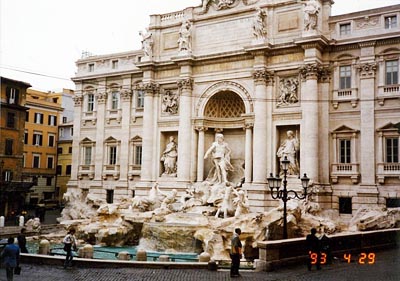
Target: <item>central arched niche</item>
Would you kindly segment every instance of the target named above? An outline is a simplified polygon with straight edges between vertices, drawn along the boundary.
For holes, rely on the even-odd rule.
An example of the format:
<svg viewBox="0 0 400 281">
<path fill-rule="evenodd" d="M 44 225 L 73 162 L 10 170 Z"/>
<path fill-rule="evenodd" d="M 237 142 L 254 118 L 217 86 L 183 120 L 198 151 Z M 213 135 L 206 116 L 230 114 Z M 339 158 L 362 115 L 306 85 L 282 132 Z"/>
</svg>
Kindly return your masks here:
<svg viewBox="0 0 400 281">
<path fill-rule="evenodd" d="M 209 100 L 206 105 L 204 112 L 204 117 L 213 118 L 237 118 L 246 112 L 244 103 L 241 97 L 237 94 L 231 91 L 222 91 L 213 95 Z"/>
</svg>

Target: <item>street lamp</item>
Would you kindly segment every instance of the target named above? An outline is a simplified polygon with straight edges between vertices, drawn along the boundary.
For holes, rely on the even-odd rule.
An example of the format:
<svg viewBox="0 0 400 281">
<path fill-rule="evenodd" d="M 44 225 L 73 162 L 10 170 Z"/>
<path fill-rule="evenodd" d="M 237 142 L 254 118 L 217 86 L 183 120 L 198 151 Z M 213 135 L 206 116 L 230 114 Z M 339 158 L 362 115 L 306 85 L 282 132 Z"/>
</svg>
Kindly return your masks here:
<svg viewBox="0 0 400 281">
<path fill-rule="evenodd" d="M 296 198 L 301 200 L 306 198 L 308 185 L 310 179 L 309 179 L 305 173 L 301 180 L 303 190 L 303 194 L 299 195 L 295 190 L 287 190 L 287 173 L 289 166 L 290 162 L 286 155 L 282 161 L 281 159 L 281 166 L 283 170 L 283 189 L 281 189 L 281 184 L 282 180 L 279 176 L 273 177 L 273 173 L 270 173 L 270 177 L 267 178 L 270 190 L 271 190 L 271 195 L 273 199 L 281 199 L 283 202 L 283 239 L 288 239 L 287 226 L 287 209 L 286 204 L 290 199 L 294 199 Z"/>
</svg>

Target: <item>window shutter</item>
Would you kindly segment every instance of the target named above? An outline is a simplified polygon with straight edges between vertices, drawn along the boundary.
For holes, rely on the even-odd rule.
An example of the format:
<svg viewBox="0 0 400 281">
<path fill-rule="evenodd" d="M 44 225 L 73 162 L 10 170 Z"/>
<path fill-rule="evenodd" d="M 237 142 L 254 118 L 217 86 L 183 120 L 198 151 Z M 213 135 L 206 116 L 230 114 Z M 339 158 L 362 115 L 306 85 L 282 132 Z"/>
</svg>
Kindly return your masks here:
<svg viewBox="0 0 400 281">
<path fill-rule="evenodd" d="M 40 124 L 43 124 L 43 114 L 40 114 Z"/>
<path fill-rule="evenodd" d="M 42 146 L 42 142 L 43 136 L 41 135 L 39 135 L 39 145 Z"/>
<path fill-rule="evenodd" d="M 57 126 L 57 116 L 54 116 L 54 126 Z"/>
</svg>

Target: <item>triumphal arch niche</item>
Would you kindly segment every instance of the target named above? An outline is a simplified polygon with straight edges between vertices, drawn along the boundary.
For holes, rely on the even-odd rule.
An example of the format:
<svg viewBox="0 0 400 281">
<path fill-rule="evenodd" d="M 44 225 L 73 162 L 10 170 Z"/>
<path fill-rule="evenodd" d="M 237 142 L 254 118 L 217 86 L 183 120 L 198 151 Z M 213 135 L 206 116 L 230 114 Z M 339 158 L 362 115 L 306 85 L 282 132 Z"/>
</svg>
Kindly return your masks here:
<svg viewBox="0 0 400 281">
<path fill-rule="evenodd" d="M 198 132 L 198 158 L 197 181 L 202 181 L 210 177 L 209 173 L 212 169 L 212 163 L 208 159 L 204 160 L 205 149 L 211 145 L 215 140 L 216 133 L 222 133 L 224 137 L 224 141 L 231 147 L 230 161 L 233 167 L 233 171 L 228 171 L 227 181 L 237 183 L 249 173 L 249 181 L 251 176 L 252 162 L 251 153 L 252 133 L 252 129 L 254 121 L 253 108 L 253 102 L 251 97 L 247 90 L 240 84 L 232 81 L 221 81 L 209 87 L 201 96 L 197 104 L 196 111 L 195 128 Z"/>
</svg>

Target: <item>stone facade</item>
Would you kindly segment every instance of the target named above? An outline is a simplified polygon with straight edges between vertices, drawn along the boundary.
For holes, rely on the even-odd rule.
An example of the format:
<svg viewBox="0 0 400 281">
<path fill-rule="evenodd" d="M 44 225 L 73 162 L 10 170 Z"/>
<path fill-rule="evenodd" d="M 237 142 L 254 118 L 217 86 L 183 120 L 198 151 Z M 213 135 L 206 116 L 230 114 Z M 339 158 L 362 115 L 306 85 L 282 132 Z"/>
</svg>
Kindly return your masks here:
<svg viewBox="0 0 400 281">
<path fill-rule="evenodd" d="M 205 149 L 214 141 L 216 132 L 222 132 L 232 151 L 231 160 L 233 167 L 244 168 L 243 176 L 252 211 L 263 211 L 275 206 L 279 203 L 271 199 L 267 181 L 269 173 L 279 174 L 280 165 L 277 151 L 285 141 L 289 130 L 299 147 L 293 155 L 299 166 L 299 175 L 289 176 L 289 188 L 300 188 L 299 176 L 306 173 L 312 180 L 316 198 L 323 207 L 337 210 L 343 214 L 350 213 L 365 205 L 397 204 L 399 199 L 400 168 L 398 143 L 399 133 L 396 127 L 400 120 L 399 60 L 400 54 L 400 5 L 337 16 L 330 16 L 332 0 L 293 1 L 279 0 L 236 0 L 232 1 L 203 1 L 203 5 L 168 14 L 152 15 L 148 31 L 154 44 L 146 45 L 147 50 L 88 57 L 77 62 L 74 126 L 74 149 L 71 180 L 68 187 L 102 195 L 109 201 L 117 201 L 124 196 L 144 196 L 156 180 L 163 189 L 176 188 L 181 193 L 193 183 L 204 181 L 213 164 L 204 158 Z M 177 172 L 172 176 L 164 176 L 164 165 L 160 160 L 171 137 L 177 142 Z M 228 174 L 228 180 L 235 178 Z"/>
</svg>

